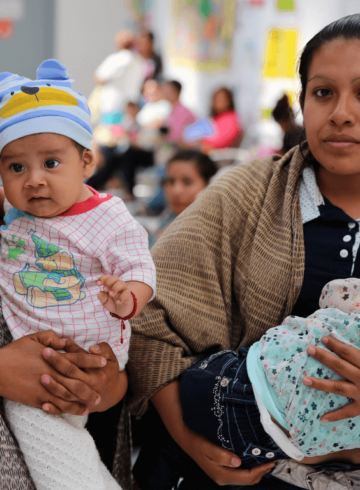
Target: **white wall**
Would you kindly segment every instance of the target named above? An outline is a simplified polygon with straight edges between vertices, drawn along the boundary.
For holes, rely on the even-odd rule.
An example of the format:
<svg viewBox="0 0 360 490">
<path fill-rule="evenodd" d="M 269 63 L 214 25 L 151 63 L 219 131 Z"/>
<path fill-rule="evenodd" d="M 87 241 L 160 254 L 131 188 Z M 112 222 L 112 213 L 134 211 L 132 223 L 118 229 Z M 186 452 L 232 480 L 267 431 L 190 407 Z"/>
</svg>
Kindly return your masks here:
<svg viewBox="0 0 360 490">
<path fill-rule="evenodd" d="M 131 22 L 125 0 L 56 0 L 55 23 L 55 57 L 67 67 L 70 77 L 75 80 L 74 88 L 85 95 L 89 95 L 94 86 L 93 79 L 94 71 L 103 59 L 115 50 L 113 40 L 116 33 L 123 28 L 128 28 Z"/>
<path fill-rule="evenodd" d="M 0 39 L 0 71 L 7 71 L 21 75 L 32 79 L 36 79 L 36 69 L 44 60 L 54 57 L 53 47 L 54 43 L 54 0 L 25 0 L 22 2 L 23 8 L 23 15 L 15 23 L 13 35 L 7 40 Z"/>
</svg>

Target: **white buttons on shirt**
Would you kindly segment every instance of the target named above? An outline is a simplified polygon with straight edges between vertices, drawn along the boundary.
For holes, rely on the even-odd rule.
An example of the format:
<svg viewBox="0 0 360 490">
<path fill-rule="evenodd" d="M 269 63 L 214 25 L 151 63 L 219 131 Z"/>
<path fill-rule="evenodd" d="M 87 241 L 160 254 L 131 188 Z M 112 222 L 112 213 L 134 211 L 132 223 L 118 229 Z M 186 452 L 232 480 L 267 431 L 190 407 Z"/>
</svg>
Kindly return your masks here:
<svg viewBox="0 0 360 490">
<path fill-rule="evenodd" d="M 260 455 L 261 454 L 261 450 L 259 448 L 255 448 L 252 450 L 252 454 L 256 456 Z"/>
<path fill-rule="evenodd" d="M 352 238 L 351 235 L 346 235 L 343 237 L 343 241 L 345 242 L 349 242 L 351 239 Z"/>
<path fill-rule="evenodd" d="M 99 198 L 103 199 L 107 197 L 107 194 L 105 193 L 100 193 L 99 196 Z"/>
<path fill-rule="evenodd" d="M 344 249 L 340 251 L 340 255 L 343 259 L 344 258 L 348 257 L 349 252 L 345 249 Z"/>
<path fill-rule="evenodd" d="M 222 387 L 226 387 L 229 383 L 229 380 L 227 378 L 223 378 L 220 383 Z"/>
<path fill-rule="evenodd" d="M 203 361 L 199 368 L 200 369 L 202 370 L 206 368 L 208 364 L 206 364 L 208 363 L 204 361 L 204 363 Z"/>
<path fill-rule="evenodd" d="M 270 458 L 269 459 L 274 457 L 276 455 L 272 452 L 269 452 L 265 454 L 266 458 Z"/>
<path fill-rule="evenodd" d="M 356 225 L 357 224 L 350 222 L 352 223 L 348 223 L 348 227 L 351 229 L 353 229 Z"/>
</svg>

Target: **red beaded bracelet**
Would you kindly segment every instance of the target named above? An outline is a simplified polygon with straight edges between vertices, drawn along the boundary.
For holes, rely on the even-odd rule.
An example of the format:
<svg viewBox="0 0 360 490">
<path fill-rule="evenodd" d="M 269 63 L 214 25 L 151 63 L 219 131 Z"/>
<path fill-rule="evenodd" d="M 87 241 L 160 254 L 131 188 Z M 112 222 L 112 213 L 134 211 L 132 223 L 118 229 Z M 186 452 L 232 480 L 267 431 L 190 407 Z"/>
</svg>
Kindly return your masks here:
<svg viewBox="0 0 360 490">
<path fill-rule="evenodd" d="M 134 304 L 134 306 L 132 312 L 127 316 L 123 318 L 117 315 L 118 314 L 111 313 L 109 314 L 113 317 L 121 320 L 121 344 L 123 344 L 123 331 L 126 327 L 125 325 L 125 321 L 130 319 L 135 316 L 137 309 L 137 299 L 135 295 L 131 290 L 130 292 L 133 298 Z"/>
</svg>

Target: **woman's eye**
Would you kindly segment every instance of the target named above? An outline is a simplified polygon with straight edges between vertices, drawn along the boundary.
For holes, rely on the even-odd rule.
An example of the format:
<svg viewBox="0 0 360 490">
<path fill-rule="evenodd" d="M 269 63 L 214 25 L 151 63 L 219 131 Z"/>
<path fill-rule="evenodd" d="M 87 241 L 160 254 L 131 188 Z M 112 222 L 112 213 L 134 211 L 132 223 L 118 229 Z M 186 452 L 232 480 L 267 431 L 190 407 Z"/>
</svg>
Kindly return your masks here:
<svg viewBox="0 0 360 490">
<path fill-rule="evenodd" d="M 50 159 L 45 162 L 45 168 L 47 168 L 51 169 L 56 168 L 59 164 L 60 162 L 54 159 Z"/>
<path fill-rule="evenodd" d="M 10 169 L 16 173 L 19 173 L 23 171 L 24 170 L 24 166 L 20 164 L 11 164 L 10 167 Z"/>
<path fill-rule="evenodd" d="M 183 180 L 184 185 L 189 186 L 194 182 L 190 179 L 188 178 L 186 178 L 184 179 Z"/>
<path fill-rule="evenodd" d="M 331 91 L 329 89 L 321 88 L 319 89 L 317 89 L 314 93 L 317 98 L 323 98 L 331 94 Z"/>
</svg>

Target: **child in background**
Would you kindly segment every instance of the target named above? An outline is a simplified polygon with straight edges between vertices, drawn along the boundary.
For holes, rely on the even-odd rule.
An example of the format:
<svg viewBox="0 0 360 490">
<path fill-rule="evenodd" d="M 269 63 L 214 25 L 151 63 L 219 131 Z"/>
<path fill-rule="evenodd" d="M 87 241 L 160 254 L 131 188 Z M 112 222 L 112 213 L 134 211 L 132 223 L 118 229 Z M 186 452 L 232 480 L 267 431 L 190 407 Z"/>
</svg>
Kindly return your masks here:
<svg viewBox="0 0 360 490">
<path fill-rule="evenodd" d="M 37 69 L 37 80 L 33 81 L 7 72 L 0 74 L 0 170 L 5 192 L 5 225 L 1 227 L 1 241 L 0 284 L 4 317 L 14 339 L 43 330 L 53 329 L 60 337 L 69 337 L 85 349 L 99 342 L 108 342 L 116 355 L 121 371 L 125 368 L 130 337 L 130 327 L 128 319 L 140 313 L 155 292 L 155 269 L 149 252 L 146 233 L 130 215 L 121 199 L 105 194 L 100 194 L 83 183 L 83 179 L 91 176 L 95 166 L 91 143 L 90 113 L 84 97 L 73 90 L 65 67 L 55 60 L 47 60 Z M 6 418 L 19 443 L 37 490 L 84 489 L 116 489 L 120 488 L 100 460 L 93 440 L 84 428 L 88 416 L 50 415 L 39 409 L 5 400 Z M 126 376 L 119 374 L 119 393 L 126 392 Z"/>
</svg>

